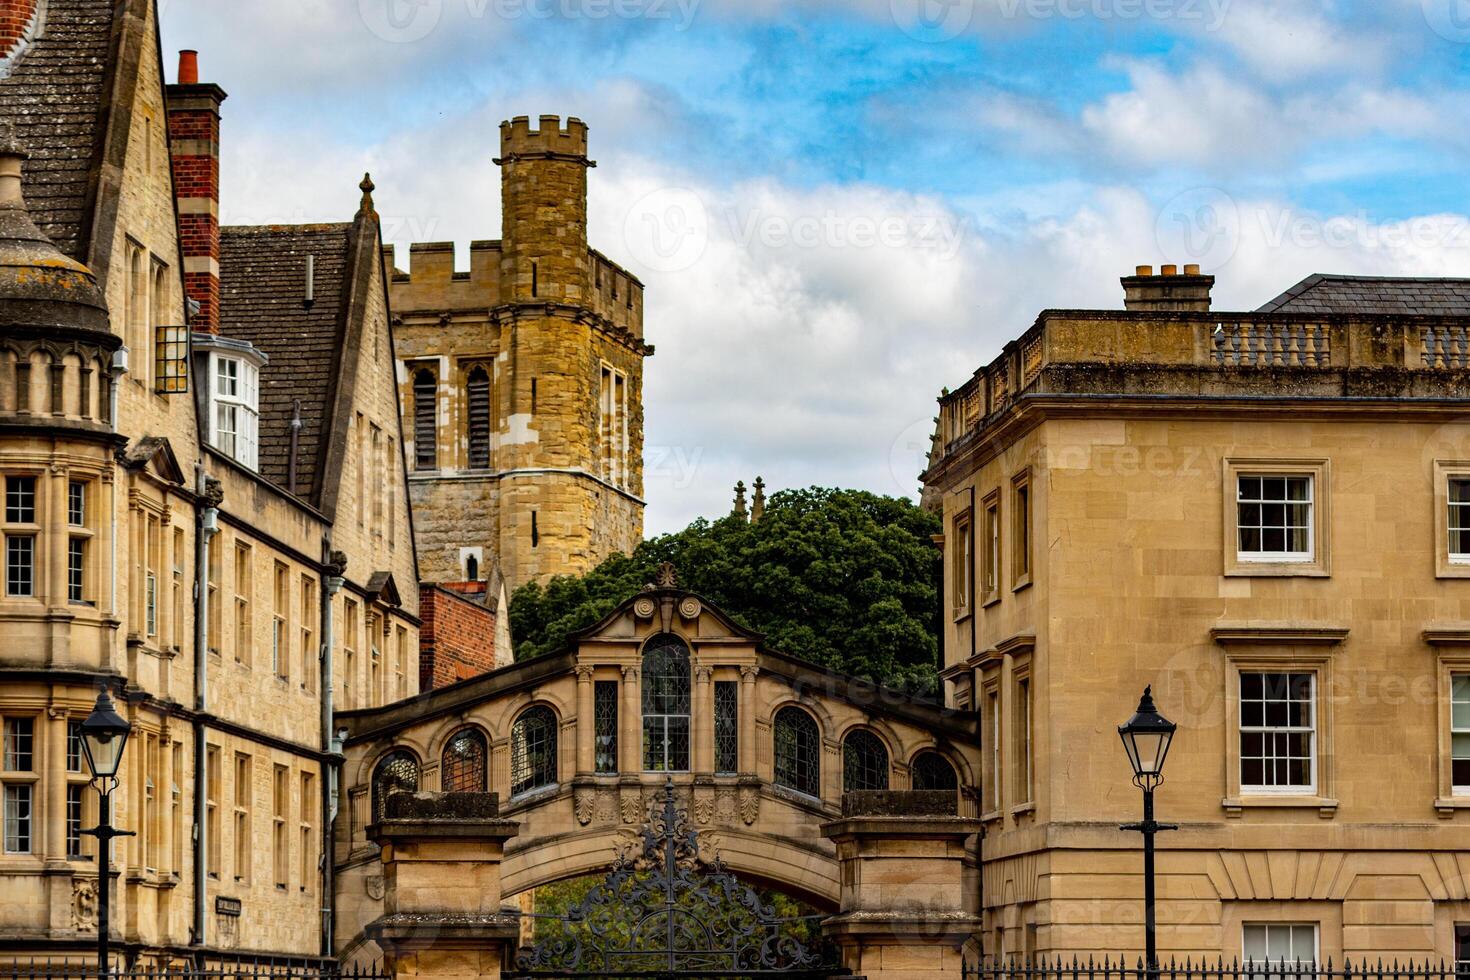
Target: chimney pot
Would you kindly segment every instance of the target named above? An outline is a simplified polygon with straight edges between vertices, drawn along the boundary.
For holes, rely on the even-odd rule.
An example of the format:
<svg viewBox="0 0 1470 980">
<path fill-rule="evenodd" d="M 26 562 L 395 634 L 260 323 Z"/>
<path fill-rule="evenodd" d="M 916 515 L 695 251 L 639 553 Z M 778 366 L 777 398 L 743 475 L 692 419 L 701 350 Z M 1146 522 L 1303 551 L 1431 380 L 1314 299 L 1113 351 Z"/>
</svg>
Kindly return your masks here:
<svg viewBox="0 0 1470 980">
<path fill-rule="evenodd" d="M 1192 276 L 1200 274 L 1200 266 L 1197 264 L 1186 264 L 1183 270 L 1185 275 L 1190 275 Z"/>
<path fill-rule="evenodd" d="M 1138 276 L 1151 276 L 1153 272 L 1151 265 L 1137 265 L 1134 273 Z"/>
<path fill-rule="evenodd" d="M 198 84 L 199 77 L 198 68 L 198 51 L 190 49 L 179 51 L 178 84 L 183 85 L 193 85 Z"/>
<path fill-rule="evenodd" d="M 1160 274 L 1163 276 L 1172 276 L 1177 275 L 1178 270 L 1176 265 L 1170 264 L 1160 266 Z"/>
</svg>

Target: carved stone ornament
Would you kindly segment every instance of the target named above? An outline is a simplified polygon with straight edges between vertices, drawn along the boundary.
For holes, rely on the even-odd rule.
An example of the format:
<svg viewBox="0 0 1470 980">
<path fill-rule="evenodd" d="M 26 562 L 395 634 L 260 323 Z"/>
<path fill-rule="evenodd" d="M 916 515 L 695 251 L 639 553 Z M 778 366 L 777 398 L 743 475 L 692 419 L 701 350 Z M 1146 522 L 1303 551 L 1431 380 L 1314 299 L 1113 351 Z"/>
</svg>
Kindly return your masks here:
<svg viewBox="0 0 1470 980">
<path fill-rule="evenodd" d="M 757 789 L 753 787 L 741 787 L 739 791 L 739 804 L 741 820 L 748 826 L 754 824 L 759 815 L 760 799 Z"/>
<path fill-rule="evenodd" d="M 574 813 L 579 824 L 586 827 L 592 820 L 595 812 L 596 800 L 596 791 L 591 788 L 577 788 L 574 793 Z"/>
<path fill-rule="evenodd" d="M 713 819 L 715 808 L 715 802 L 712 796 L 704 795 L 697 795 L 693 802 L 693 814 L 696 822 L 701 825 L 708 825 Z"/>
<path fill-rule="evenodd" d="M 639 822 L 641 817 L 642 803 L 642 794 L 637 789 L 621 794 L 620 805 L 620 818 L 623 823 L 632 824 Z"/>
<path fill-rule="evenodd" d="M 97 887 L 94 880 L 86 878 L 73 878 L 72 912 L 72 928 L 79 931 L 96 928 Z"/>
<path fill-rule="evenodd" d="M 596 818 L 599 823 L 611 823 L 617 820 L 618 803 L 616 791 L 608 789 L 600 789 L 596 795 Z"/>
<path fill-rule="evenodd" d="M 645 620 L 652 619 L 657 610 L 656 602 L 652 598 L 643 596 L 636 599 L 633 605 L 633 611 L 636 618 Z"/>
<path fill-rule="evenodd" d="M 369 898 L 375 901 L 379 901 L 383 899 L 385 892 L 385 883 L 383 875 L 380 873 L 367 876 L 364 882 L 365 891 Z"/>
<path fill-rule="evenodd" d="M 679 603 L 679 610 L 680 616 L 686 620 L 694 620 L 698 618 L 702 611 L 702 604 L 698 599 L 692 596 L 686 596 Z"/>
<path fill-rule="evenodd" d="M 656 573 L 655 584 L 659 589 L 677 589 L 677 574 L 674 565 L 670 562 L 664 562 L 659 565 Z"/>
</svg>

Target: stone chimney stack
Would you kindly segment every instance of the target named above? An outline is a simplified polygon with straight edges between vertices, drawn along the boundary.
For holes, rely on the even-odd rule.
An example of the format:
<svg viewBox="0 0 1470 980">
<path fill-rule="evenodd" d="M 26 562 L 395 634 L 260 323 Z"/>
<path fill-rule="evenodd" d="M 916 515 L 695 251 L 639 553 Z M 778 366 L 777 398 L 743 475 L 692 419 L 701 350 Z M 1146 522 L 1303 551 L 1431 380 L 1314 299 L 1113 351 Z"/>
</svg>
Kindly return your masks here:
<svg viewBox="0 0 1470 980">
<path fill-rule="evenodd" d="M 38 0 L 0 0 L 0 59 L 7 57 L 29 38 L 34 28 L 38 9 Z"/>
<path fill-rule="evenodd" d="M 1197 264 L 1184 265 L 1182 274 L 1175 265 L 1162 265 L 1157 276 L 1151 266 L 1137 266 L 1135 275 L 1121 278 L 1125 294 L 1125 309 L 1131 311 L 1166 311 L 1209 312 L 1211 305 L 1211 290 L 1216 278 L 1210 275 L 1202 275 Z"/>
<path fill-rule="evenodd" d="M 176 84 L 166 86 L 168 128 L 186 295 L 198 304 L 198 312 L 190 322 L 195 332 L 219 333 L 219 273 L 220 231 L 219 208 L 220 106 L 227 96 L 217 84 L 199 82 L 197 51 L 181 50 Z"/>
</svg>

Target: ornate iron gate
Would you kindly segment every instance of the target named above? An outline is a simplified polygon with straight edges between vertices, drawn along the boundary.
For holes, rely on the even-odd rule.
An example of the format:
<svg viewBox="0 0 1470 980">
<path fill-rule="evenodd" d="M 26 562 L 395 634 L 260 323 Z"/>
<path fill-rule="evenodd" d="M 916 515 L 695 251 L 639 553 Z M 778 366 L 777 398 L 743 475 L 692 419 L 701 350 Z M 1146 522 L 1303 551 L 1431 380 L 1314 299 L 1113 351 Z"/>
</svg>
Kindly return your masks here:
<svg viewBox="0 0 1470 980">
<path fill-rule="evenodd" d="M 712 845 L 706 846 L 677 802 L 671 780 L 665 785 L 661 807 L 655 809 L 635 842 L 621 851 L 609 874 L 566 914 L 532 916 L 562 923 L 561 934 L 520 949 L 506 978 L 700 978 L 756 978 L 780 976 L 789 980 L 824 980 L 834 977 L 852 978 L 825 944 L 813 946 L 791 932 L 799 923 L 818 924 L 823 916 L 778 917 L 772 905 L 724 867 Z"/>
</svg>

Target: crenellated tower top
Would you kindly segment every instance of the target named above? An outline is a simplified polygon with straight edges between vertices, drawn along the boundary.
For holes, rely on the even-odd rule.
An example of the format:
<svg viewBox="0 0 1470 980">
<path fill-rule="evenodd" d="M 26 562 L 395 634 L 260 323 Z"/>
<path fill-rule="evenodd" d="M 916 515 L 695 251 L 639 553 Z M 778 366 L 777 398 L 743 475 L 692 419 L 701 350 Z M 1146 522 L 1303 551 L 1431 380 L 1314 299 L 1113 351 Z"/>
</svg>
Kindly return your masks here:
<svg viewBox="0 0 1470 980">
<path fill-rule="evenodd" d="M 529 116 L 518 116 L 501 123 L 501 156 L 494 162 L 501 164 L 522 159 L 551 159 L 580 163 L 589 167 L 597 165 L 588 158 L 587 124 L 575 117 L 568 117 L 564 128 L 558 115 L 541 115 L 537 129 L 532 130 Z"/>
</svg>

